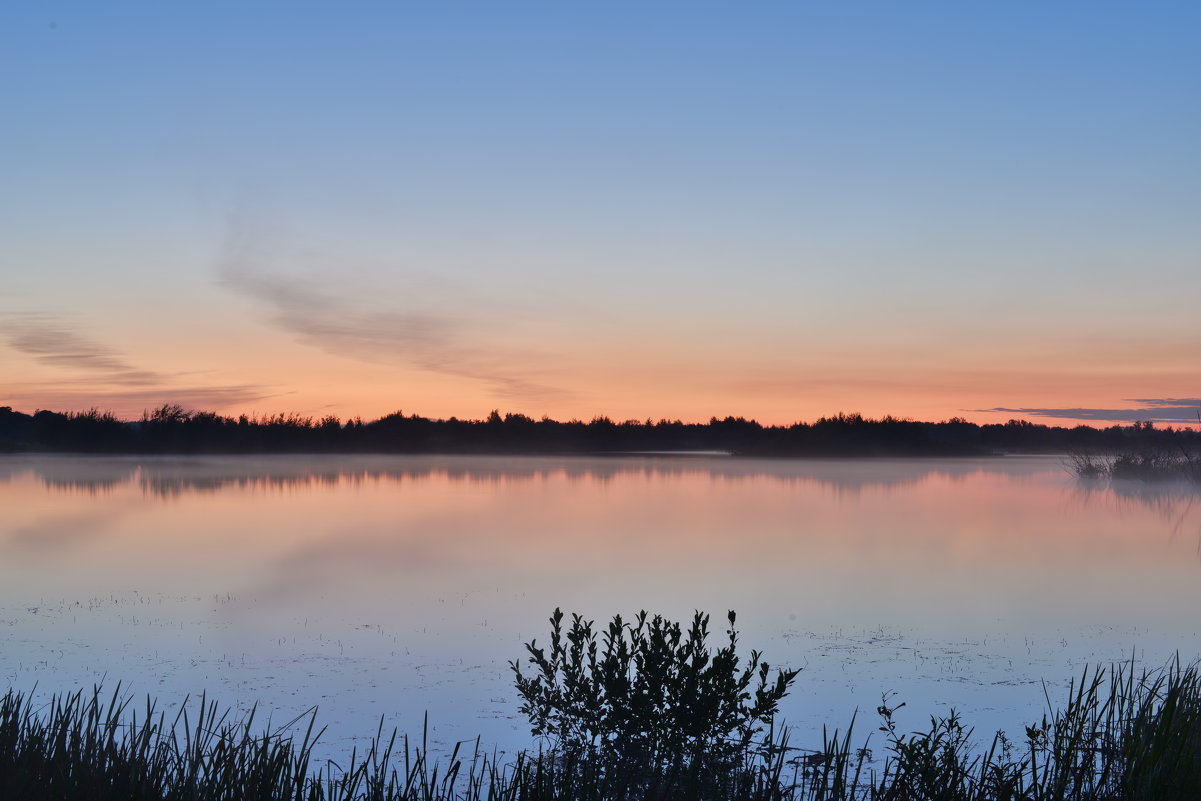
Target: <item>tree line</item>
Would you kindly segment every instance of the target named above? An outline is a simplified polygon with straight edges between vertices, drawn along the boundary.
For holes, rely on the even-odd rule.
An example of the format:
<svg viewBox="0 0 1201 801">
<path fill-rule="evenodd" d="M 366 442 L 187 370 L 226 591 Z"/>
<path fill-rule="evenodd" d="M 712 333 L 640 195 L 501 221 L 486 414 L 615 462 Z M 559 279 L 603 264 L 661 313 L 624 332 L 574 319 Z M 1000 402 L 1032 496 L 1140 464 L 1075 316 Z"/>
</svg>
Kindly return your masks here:
<svg viewBox="0 0 1201 801">
<path fill-rule="evenodd" d="M 398 411 L 370 421 L 284 414 L 234 417 L 165 404 L 130 422 L 96 409 L 79 412 L 36 411 L 33 415 L 0 406 L 0 451 L 155 454 L 250 453 L 468 453 L 579 454 L 712 451 L 751 456 L 944 456 L 1001 453 L 1114 453 L 1148 449 L 1196 451 L 1201 445 L 1201 432 L 1186 428 L 1158 428 L 1149 422 L 1103 428 L 1049 426 L 1016 419 L 1002 424 L 975 424 L 958 417 L 936 423 L 841 413 L 812 422 L 770 427 L 742 417 L 711 418 L 707 423 L 685 423 L 677 419 L 615 421 L 602 415 L 588 421 L 563 421 L 495 411 L 482 420 L 434 419 Z"/>
</svg>

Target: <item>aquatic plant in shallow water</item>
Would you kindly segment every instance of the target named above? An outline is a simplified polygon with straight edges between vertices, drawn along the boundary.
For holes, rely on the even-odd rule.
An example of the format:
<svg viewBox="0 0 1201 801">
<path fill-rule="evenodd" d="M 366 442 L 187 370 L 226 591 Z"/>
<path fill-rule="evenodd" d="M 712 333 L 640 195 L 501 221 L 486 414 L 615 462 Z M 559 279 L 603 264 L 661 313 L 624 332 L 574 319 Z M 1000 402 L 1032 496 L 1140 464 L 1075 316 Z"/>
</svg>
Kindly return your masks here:
<svg viewBox="0 0 1201 801">
<path fill-rule="evenodd" d="M 1107 478 L 1119 480 L 1146 481 L 1188 481 L 1201 485 L 1201 453 L 1191 453 L 1185 450 L 1171 451 L 1160 449 L 1150 449 L 1136 452 L 1132 451 L 1108 456 L 1084 453 L 1073 453 L 1068 456 L 1066 466 L 1073 473 L 1082 479 L 1098 479 Z"/>
<path fill-rule="evenodd" d="M 728 613 L 727 645 L 711 652 L 708 645 L 709 616 L 697 611 L 689 627 L 641 611 L 629 625 L 616 615 L 600 638 L 593 623 L 574 613 L 570 627 L 564 632 L 562 610 L 556 609 L 551 617 L 550 652 L 531 641 L 526 647 L 533 673 L 525 675 L 519 662 L 510 663 L 522 702 L 521 711 L 529 716 L 533 734 L 549 736 L 557 756 L 575 763 L 586 761 L 612 776 L 623 776 L 634 787 L 649 783 L 683 781 L 693 788 L 720 782 L 737 765 L 745 765 L 757 747 L 772 750 L 771 734 L 762 743 L 755 740 L 766 728 L 770 733 L 778 705 L 799 671 L 780 668 L 772 678 L 770 665 L 754 650 L 744 665 L 738 654 L 734 611 Z"/>
</svg>

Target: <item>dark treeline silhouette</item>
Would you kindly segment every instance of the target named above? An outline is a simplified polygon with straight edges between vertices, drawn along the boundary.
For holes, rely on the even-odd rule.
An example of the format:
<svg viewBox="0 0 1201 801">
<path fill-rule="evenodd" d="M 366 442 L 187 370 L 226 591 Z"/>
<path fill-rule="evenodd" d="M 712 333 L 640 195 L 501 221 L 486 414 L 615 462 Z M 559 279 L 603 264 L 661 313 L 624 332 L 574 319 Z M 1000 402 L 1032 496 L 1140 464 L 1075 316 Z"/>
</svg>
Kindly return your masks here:
<svg viewBox="0 0 1201 801">
<path fill-rule="evenodd" d="M 685 423 L 678 420 L 615 421 L 599 416 L 589 422 L 538 420 L 519 414 L 493 412 L 484 420 L 433 419 L 397 412 L 367 423 L 357 418 L 343 422 L 332 416 L 318 419 L 290 414 L 256 417 L 230 417 L 168 404 L 143 414 L 139 421 L 124 421 L 107 412 L 37 412 L 31 415 L 0 406 L 0 451 L 156 454 L 242 453 L 515 453 L 538 454 L 714 451 L 757 456 L 941 456 L 1007 453 L 1127 452 L 1146 448 L 1196 451 L 1201 445 L 1201 432 L 1185 428 L 1157 428 L 1148 422 L 1105 428 L 1047 426 L 1014 419 L 1004 424 L 978 425 L 959 418 L 933 423 L 886 417 L 878 419 L 843 413 L 813 422 L 771 427 L 740 417 L 713 418 L 707 423 Z"/>
</svg>

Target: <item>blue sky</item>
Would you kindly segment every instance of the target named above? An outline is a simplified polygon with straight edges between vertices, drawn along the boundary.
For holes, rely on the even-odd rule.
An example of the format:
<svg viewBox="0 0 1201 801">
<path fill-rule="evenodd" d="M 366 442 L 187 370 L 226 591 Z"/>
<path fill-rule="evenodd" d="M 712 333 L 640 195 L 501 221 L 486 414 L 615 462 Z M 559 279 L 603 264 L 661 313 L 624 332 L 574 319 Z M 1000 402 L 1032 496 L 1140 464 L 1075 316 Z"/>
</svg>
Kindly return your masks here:
<svg viewBox="0 0 1201 801">
<path fill-rule="evenodd" d="M 1201 328 L 1193 320 L 1201 291 L 1201 10 L 1191 4 L 778 3 L 774 4 L 287 4 L 13 3 L 0 10 L 0 177 L 0 264 L 6 289 L 0 299 L 0 401 L 20 408 L 98 406 L 128 413 L 169 400 L 221 410 L 381 413 L 400 407 L 434 416 L 480 416 L 495 407 L 539 415 L 697 418 L 734 413 L 782 423 L 842 410 L 985 420 L 1029 412 L 1162 409 L 1123 401 L 1201 397 Z M 50 346 L 104 358 L 47 359 Z"/>
</svg>

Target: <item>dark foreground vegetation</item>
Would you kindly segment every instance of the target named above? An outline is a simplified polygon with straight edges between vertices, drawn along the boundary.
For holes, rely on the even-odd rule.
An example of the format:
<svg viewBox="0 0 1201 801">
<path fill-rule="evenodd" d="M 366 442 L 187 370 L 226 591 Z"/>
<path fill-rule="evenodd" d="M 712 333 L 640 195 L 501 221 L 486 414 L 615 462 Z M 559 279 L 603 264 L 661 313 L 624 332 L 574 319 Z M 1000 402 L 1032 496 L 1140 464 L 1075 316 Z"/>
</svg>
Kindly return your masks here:
<svg viewBox="0 0 1201 801">
<path fill-rule="evenodd" d="M 31 415 L 0 406 L 0 451 L 39 451 L 93 453 L 182 454 L 205 453 L 524 453 L 528 454 L 714 451 L 760 456 L 902 456 L 977 455 L 1004 452 L 1039 453 L 1119 453 L 1137 449 L 1201 451 L 1201 432 L 1185 428 L 1155 428 L 1148 423 L 1099 429 L 1087 426 L 1055 427 L 1014 420 L 1001 424 L 977 425 L 958 418 L 940 422 L 921 422 L 888 417 L 873 419 L 856 414 L 842 414 L 787 426 L 768 426 L 739 417 L 713 418 L 707 423 L 686 423 L 676 420 L 614 422 L 606 417 L 565 422 L 494 412 L 483 420 L 433 419 L 397 412 L 372 421 L 280 415 L 236 418 L 166 404 L 131 422 L 94 409 L 82 412 L 39 411 Z"/>
<path fill-rule="evenodd" d="M 731 612 L 728 645 L 712 653 L 705 645 L 709 618 L 698 614 L 689 628 L 641 614 L 630 625 L 617 618 L 603 633 L 576 616 L 566 632 L 556 611 L 549 650 L 528 644 L 530 675 L 513 663 L 518 689 L 535 733 L 547 735 L 547 748 L 502 761 L 470 744 L 436 763 L 425 744 L 379 733 L 365 753 L 350 755 L 342 765 L 314 763 L 315 712 L 288 733 L 255 730 L 254 715 L 235 721 L 203 698 L 169 721 L 150 701 L 136 709 L 117 692 L 63 695 L 35 708 L 30 696 L 10 691 L 0 701 L 0 797 L 7 799 L 188 799 L 293 799 L 518 800 L 525 799 L 701 799 L 950 801 L 1195 799 L 1201 797 L 1201 677 L 1195 664 L 1136 674 L 1133 664 L 1086 671 L 1072 684 L 1062 707 L 1050 711 L 1015 743 L 999 735 L 980 743 L 953 712 L 919 732 L 905 733 L 895 720 L 900 705 L 880 704 L 877 741 L 855 739 L 854 722 L 811 751 L 791 747 L 787 732 L 773 727 L 775 706 L 797 676 L 794 670 L 771 670 L 754 651 L 745 665 L 738 659 Z"/>
</svg>

